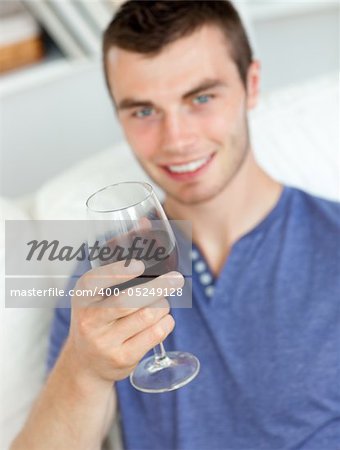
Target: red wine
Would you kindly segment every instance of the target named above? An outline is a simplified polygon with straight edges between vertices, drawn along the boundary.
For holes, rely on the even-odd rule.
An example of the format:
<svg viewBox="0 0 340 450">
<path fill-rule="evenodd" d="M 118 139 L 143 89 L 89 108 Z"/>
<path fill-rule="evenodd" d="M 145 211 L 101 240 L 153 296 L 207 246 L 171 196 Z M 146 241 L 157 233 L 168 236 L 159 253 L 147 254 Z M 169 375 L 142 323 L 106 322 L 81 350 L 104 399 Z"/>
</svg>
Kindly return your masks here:
<svg viewBox="0 0 340 450">
<path fill-rule="evenodd" d="M 112 239 L 104 244 L 99 251 L 101 255 L 95 265 L 103 266 L 115 262 L 125 260 L 128 266 L 129 260 L 134 259 L 141 260 L 145 266 L 145 270 L 142 275 L 134 279 L 118 285 L 120 290 L 135 286 L 172 271 L 177 270 L 178 264 L 178 254 L 175 242 L 165 230 L 149 230 L 147 231 L 135 231 L 116 239 Z M 124 276 L 123 270 L 121 275 Z"/>
</svg>

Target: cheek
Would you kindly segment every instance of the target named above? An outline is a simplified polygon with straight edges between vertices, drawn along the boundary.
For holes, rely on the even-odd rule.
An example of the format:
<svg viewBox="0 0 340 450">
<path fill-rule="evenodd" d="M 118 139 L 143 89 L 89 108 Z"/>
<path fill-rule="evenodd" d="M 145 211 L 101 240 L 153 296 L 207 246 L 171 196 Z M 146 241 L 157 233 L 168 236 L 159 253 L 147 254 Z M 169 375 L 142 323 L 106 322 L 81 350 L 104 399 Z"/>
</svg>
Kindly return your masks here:
<svg viewBox="0 0 340 450">
<path fill-rule="evenodd" d="M 146 126 L 141 124 L 133 124 L 121 122 L 125 136 L 131 148 L 137 156 L 142 159 L 147 159 L 154 155 L 157 151 L 158 147 L 157 133 L 156 132 L 155 127 Z"/>
<path fill-rule="evenodd" d="M 242 102 L 232 104 L 222 105 L 209 120 L 209 124 L 208 124 L 211 135 L 213 137 L 217 140 L 223 141 L 228 140 L 234 136 L 238 135 L 242 132 L 244 123 L 244 106 Z"/>
<path fill-rule="evenodd" d="M 225 137 L 230 133 L 231 122 L 228 116 L 228 113 L 226 109 L 220 109 L 214 111 L 210 114 L 203 118 L 205 120 L 201 120 L 200 127 L 202 133 L 205 138 L 212 141 L 219 142 L 224 141 Z"/>
</svg>

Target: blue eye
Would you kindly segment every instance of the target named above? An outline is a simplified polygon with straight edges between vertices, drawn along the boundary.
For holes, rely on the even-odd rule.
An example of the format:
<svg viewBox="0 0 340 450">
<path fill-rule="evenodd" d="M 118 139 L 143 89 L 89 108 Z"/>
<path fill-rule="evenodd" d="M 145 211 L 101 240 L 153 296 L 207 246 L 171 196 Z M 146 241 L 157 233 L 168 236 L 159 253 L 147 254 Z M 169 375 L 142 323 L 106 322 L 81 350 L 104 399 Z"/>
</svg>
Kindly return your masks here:
<svg viewBox="0 0 340 450">
<path fill-rule="evenodd" d="M 195 98 L 195 101 L 200 104 L 204 104 L 208 102 L 212 97 L 212 95 L 200 95 Z"/>
<path fill-rule="evenodd" d="M 139 118 L 149 117 L 152 113 L 153 109 L 151 108 L 144 108 L 134 113 L 133 115 Z"/>
</svg>

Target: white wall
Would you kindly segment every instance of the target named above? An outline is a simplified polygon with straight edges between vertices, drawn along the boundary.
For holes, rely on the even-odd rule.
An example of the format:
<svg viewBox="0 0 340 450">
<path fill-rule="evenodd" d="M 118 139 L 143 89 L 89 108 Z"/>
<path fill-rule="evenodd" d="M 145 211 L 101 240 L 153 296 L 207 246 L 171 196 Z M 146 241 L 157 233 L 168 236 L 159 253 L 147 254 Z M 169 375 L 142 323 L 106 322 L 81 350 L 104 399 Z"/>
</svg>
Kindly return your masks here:
<svg viewBox="0 0 340 450">
<path fill-rule="evenodd" d="M 114 112 L 103 81 L 100 64 L 95 62 L 91 63 L 68 64 L 61 62 L 42 69 L 48 72 L 45 77 L 40 73 L 21 83 L 23 87 L 3 94 L 0 100 L 1 160 L 1 194 L 9 196 L 24 195 L 38 188 L 43 182 L 78 160 L 107 146 L 121 138 L 120 128 L 116 122 Z"/>
<path fill-rule="evenodd" d="M 304 13 L 289 14 L 266 20 L 265 18 L 256 20 L 253 24 L 253 30 L 257 45 L 259 58 L 262 62 L 263 73 L 262 86 L 265 91 L 300 82 L 306 79 L 315 77 L 328 72 L 339 70 L 340 51 L 339 28 L 339 5 L 330 5 L 327 9 L 327 2 L 324 8 L 317 9 Z M 309 0 L 312 4 L 314 0 Z M 313 3 L 323 3 L 317 1 Z"/>
</svg>

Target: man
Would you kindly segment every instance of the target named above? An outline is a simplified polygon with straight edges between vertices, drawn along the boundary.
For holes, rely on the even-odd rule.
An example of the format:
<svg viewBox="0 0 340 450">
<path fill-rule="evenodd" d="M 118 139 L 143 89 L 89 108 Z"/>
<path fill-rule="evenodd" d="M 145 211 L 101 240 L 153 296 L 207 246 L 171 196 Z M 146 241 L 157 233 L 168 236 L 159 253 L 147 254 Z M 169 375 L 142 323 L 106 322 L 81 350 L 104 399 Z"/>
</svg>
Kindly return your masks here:
<svg viewBox="0 0 340 450">
<path fill-rule="evenodd" d="M 155 1 L 149 2 L 129 1 L 123 5 L 104 35 L 104 59 L 108 87 L 127 140 L 145 171 L 166 193 L 164 208 L 171 218 L 191 220 L 193 225 L 194 296 L 192 309 L 174 309 L 170 314 L 164 298 L 155 307 L 129 311 L 123 308 L 75 308 L 57 311 L 51 337 L 50 362 L 51 373 L 26 425 L 13 445 L 13 449 L 98 449 L 110 428 L 118 402 L 124 446 L 128 449 L 200 449 L 295 449 L 336 450 L 340 445 L 340 404 L 338 359 L 339 325 L 339 205 L 280 184 L 263 171 L 256 162 L 248 133 L 247 111 L 255 107 L 258 96 L 260 77 L 259 63 L 253 59 L 248 41 L 237 13 L 228 1 Z M 196 380 L 179 390 L 158 395 L 143 394 L 133 389 L 126 378 L 146 352 L 168 335 L 167 348 L 182 348 L 195 354 L 201 360 L 201 371 Z M 77 288 L 95 286 L 89 270 L 77 282 Z M 104 275 L 113 275 L 122 268 L 117 264 L 94 269 Z M 140 275 L 144 268 L 137 262 L 129 268 L 128 278 Z M 89 300 L 91 304 L 102 300 L 95 298 Z"/>
</svg>

